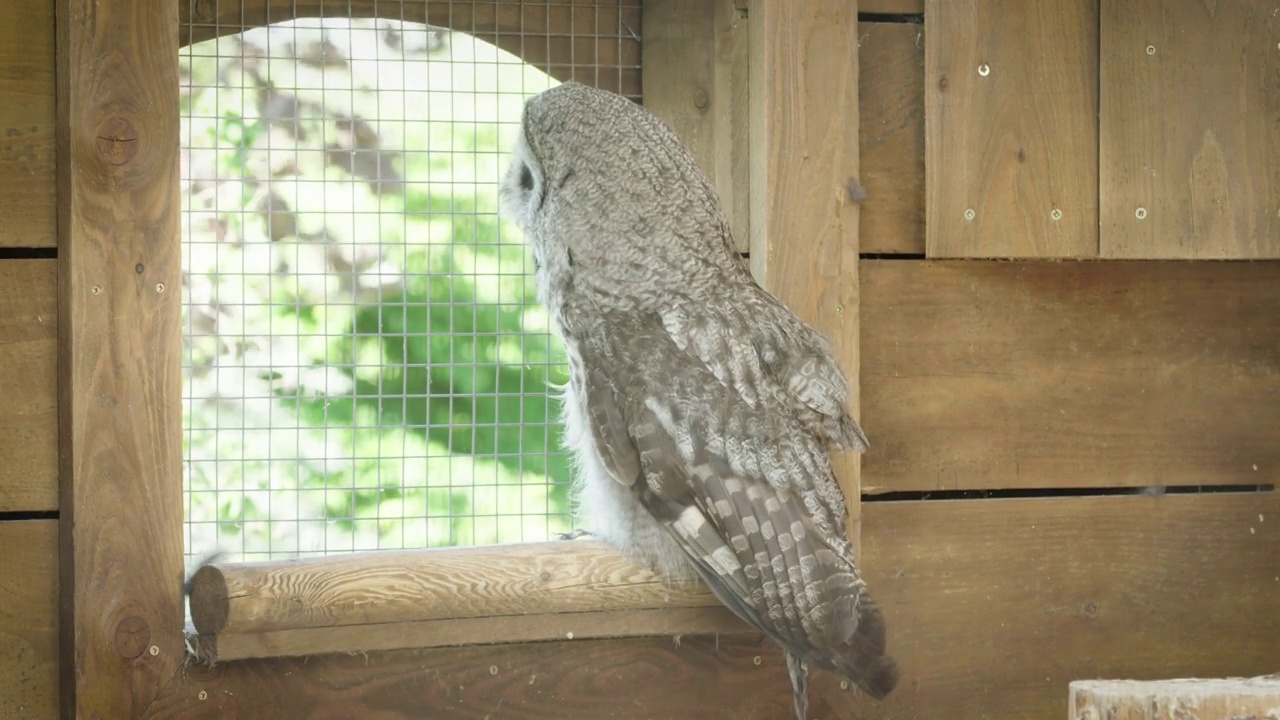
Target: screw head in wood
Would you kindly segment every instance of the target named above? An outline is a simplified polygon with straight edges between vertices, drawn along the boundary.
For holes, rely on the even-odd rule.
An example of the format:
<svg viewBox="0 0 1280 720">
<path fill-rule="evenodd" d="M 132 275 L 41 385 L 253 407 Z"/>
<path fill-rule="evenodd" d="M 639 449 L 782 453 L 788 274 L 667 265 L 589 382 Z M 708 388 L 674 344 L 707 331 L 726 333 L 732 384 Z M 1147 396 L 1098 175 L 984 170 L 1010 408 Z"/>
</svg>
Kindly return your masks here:
<svg viewBox="0 0 1280 720">
<path fill-rule="evenodd" d="M 152 656 L 158 656 L 160 649 L 155 645 L 151 645 L 148 650 L 149 654 Z"/>
<path fill-rule="evenodd" d="M 164 283 L 157 283 L 155 288 L 157 293 L 162 293 L 165 291 L 165 287 Z"/>
<path fill-rule="evenodd" d="M 978 72 L 980 76 L 985 77 L 989 76 L 990 72 L 990 68 L 987 64 L 983 63 L 978 68 Z"/>
<path fill-rule="evenodd" d="M 498 667 L 496 666 L 491 666 L 489 669 L 490 674 L 493 675 L 497 675 L 498 673 Z"/>
<path fill-rule="evenodd" d="M 1139 207 L 1135 209 L 1135 217 L 1140 220 L 1146 219 L 1147 215 L 1147 211 L 1145 207 Z"/>
<path fill-rule="evenodd" d="M 753 660 L 753 664 L 757 666 L 759 666 L 762 664 L 762 660 L 761 656 L 754 656 Z"/>
<path fill-rule="evenodd" d="M 205 701 L 208 697 L 208 693 L 204 690 L 200 690 L 197 695 L 198 700 Z"/>
<path fill-rule="evenodd" d="M 1146 54 L 1150 56 L 1154 55 L 1156 53 L 1156 49 L 1154 45 L 1147 45 L 1146 48 Z"/>
<path fill-rule="evenodd" d="M 1053 221 L 1059 221 L 1063 216 L 1061 209 L 1056 208 L 1051 211 L 1050 216 Z"/>
<path fill-rule="evenodd" d="M 101 287 L 97 285 L 91 286 L 91 294 L 95 296 L 101 294 Z"/>
<path fill-rule="evenodd" d="M 973 221 L 976 217 L 976 212 L 971 208 L 969 208 L 964 211 L 964 217 L 966 221 Z"/>
</svg>

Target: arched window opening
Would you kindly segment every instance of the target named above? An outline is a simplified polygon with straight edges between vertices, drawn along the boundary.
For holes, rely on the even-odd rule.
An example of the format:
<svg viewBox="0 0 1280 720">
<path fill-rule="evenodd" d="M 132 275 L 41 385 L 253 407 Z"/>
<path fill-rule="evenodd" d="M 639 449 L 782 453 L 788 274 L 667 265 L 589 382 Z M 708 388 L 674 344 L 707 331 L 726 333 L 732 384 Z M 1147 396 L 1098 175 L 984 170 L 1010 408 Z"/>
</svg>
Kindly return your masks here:
<svg viewBox="0 0 1280 720">
<path fill-rule="evenodd" d="M 356 551 L 536 541 L 570 530 L 569 461 L 560 448 L 559 407 L 549 392 L 567 379 L 564 354 L 536 300 L 531 258 L 516 228 L 498 216 L 498 185 L 526 98 L 559 82 L 515 55 L 469 34 L 416 23 L 377 19 L 297 19 L 194 43 L 181 50 L 185 547 L 189 564 L 216 550 L 228 560 L 262 560 Z M 584 57 L 557 77 L 599 78 L 597 57 Z"/>
</svg>

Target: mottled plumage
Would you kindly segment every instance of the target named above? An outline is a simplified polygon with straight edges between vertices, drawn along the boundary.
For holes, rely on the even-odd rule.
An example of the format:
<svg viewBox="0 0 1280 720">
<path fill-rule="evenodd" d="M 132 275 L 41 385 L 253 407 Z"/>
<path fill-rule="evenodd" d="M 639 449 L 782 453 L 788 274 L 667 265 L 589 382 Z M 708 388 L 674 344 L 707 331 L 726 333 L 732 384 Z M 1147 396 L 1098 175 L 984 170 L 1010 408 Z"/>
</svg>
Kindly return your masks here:
<svg viewBox="0 0 1280 720">
<path fill-rule="evenodd" d="M 843 524 L 845 504 L 830 465 L 829 446 L 865 451 L 867 439 L 846 410 L 848 386 L 823 337 L 757 285 L 736 250 L 714 189 L 673 133 L 651 113 L 620 96 L 571 83 L 544 92 L 527 102 L 520 136 L 502 190 L 504 212 L 521 226 L 537 263 L 538 292 L 569 354 L 570 381 L 563 394 L 567 444 L 576 460 L 578 510 L 589 531 L 637 561 L 674 579 L 701 578 L 728 608 L 778 642 L 788 653 L 798 717 L 805 718 L 807 667 L 834 671 L 879 699 L 897 684 L 898 670 L 886 653 L 884 620 L 856 570 Z"/>
</svg>

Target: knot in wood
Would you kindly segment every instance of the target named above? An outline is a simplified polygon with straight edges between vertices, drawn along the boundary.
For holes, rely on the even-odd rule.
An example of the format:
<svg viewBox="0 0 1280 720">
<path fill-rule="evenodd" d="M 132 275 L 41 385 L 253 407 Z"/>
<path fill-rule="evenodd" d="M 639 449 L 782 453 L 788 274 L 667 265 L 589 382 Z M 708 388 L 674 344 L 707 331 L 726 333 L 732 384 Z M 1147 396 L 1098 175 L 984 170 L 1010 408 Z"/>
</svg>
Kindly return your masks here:
<svg viewBox="0 0 1280 720">
<path fill-rule="evenodd" d="M 99 157 L 104 163 L 114 166 L 122 166 L 131 161 L 138 154 L 138 134 L 132 123 L 126 118 L 119 116 L 112 116 L 105 121 L 98 130 L 96 143 Z"/>
<path fill-rule="evenodd" d="M 129 616 L 122 620 L 116 627 L 114 641 L 116 650 L 119 656 L 125 659 L 136 659 L 144 653 L 150 645 L 151 638 L 149 625 L 143 618 L 136 616 Z"/>
</svg>

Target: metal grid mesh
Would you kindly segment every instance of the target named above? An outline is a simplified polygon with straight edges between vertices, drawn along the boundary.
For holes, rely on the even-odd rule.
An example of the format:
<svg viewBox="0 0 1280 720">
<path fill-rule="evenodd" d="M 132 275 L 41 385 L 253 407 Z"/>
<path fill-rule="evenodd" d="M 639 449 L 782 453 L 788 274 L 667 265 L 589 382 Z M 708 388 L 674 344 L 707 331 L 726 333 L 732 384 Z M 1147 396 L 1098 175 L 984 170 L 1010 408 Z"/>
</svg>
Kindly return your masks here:
<svg viewBox="0 0 1280 720">
<path fill-rule="evenodd" d="M 369 550 L 543 540 L 571 528 L 568 501 L 569 464 L 559 445 L 558 406 L 548 391 L 567 380 L 564 355 L 535 299 L 531 258 L 516 229 L 497 217 L 497 188 L 526 98 L 563 80 L 577 79 L 639 99 L 639 1 L 416 4 L 429 17 L 404 17 L 405 3 L 322 3 L 318 18 L 289 20 L 224 16 L 216 5 L 198 18 L 193 0 L 182 53 L 182 147 L 186 550 L 189 562 L 218 549 L 230 560 L 255 560 Z"/>
</svg>

